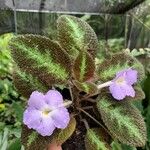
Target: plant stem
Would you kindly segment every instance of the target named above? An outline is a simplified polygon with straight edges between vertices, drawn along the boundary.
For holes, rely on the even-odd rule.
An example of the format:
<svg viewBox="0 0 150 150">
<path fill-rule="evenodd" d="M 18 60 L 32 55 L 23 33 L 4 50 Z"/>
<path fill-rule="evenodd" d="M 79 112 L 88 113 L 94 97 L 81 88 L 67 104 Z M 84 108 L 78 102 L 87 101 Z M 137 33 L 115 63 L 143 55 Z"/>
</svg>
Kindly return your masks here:
<svg viewBox="0 0 150 150">
<path fill-rule="evenodd" d="M 69 90 L 72 102 L 73 102 L 74 98 L 73 97 L 72 88 L 71 90 L 71 85 L 69 83 Z"/>
<path fill-rule="evenodd" d="M 80 120 L 84 123 L 86 129 L 88 130 L 90 128 L 88 123 L 86 119 L 85 119 Z"/>
<path fill-rule="evenodd" d="M 92 103 L 95 103 L 97 101 L 91 98 L 89 97 L 91 96 L 86 96 L 88 97 L 84 97 L 80 99 L 80 103 L 81 102 L 85 100 L 88 101 Z"/>
<path fill-rule="evenodd" d="M 93 109 L 93 106 L 85 106 L 87 107 L 82 107 L 83 110 L 89 109 Z"/>
<path fill-rule="evenodd" d="M 93 117 L 87 112 L 85 111 L 81 108 L 76 108 L 81 111 L 94 121 L 104 129 L 106 130 L 104 131 L 107 131 L 110 136 L 111 134 L 100 122 Z"/>
<path fill-rule="evenodd" d="M 112 84 L 112 81 L 109 81 L 102 84 L 96 86 L 98 87 L 96 88 L 101 89 L 108 86 Z"/>
<path fill-rule="evenodd" d="M 68 108 L 72 103 L 72 101 L 65 101 L 64 103 L 58 106 L 58 108 L 63 107 L 67 107 Z"/>
<path fill-rule="evenodd" d="M 67 101 L 63 103 L 64 108 L 65 107 L 69 107 L 72 103 L 72 101 Z"/>
<path fill-rule="evenodd" d="M 102 88 L 110 86 L 112 83 L 112 81 L 109 81 L 102 84 L 98 85 L 97 86 L 98 90 L 102 89 Z M 84 100 L 92 102 L 95 102 L 89 98 L 92 96 L 95 96 L 93 95 L 89 95 L 84 97 L 80 100 L 80 101 Z M 99 93 L 95 94 L 96 95 Z"/>
</svg>

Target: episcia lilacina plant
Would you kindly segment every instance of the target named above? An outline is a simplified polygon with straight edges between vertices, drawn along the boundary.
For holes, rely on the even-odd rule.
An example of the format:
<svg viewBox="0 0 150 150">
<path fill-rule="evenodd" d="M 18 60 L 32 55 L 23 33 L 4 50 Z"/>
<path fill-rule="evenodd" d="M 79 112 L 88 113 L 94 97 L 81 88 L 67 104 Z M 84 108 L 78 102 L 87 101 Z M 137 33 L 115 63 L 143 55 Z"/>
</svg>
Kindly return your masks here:
<svg viewBox="0 0 150 150">
<path fill-rule="evenodd" d="M 42 150 L 46 148 L 49 143 L 54 142 L 59 145 L 61 145 L 74 134 L 74 133 L 79 123 L 83 121 L 87 130 L 85 136 L 85 146 L 87 150 L 111 150 L 111 141 L 116 140 L 122 143 L 136 147 L 144 147 L 146 140 L 146 129 L 144 121 L 140 112 L 133 103 L 135 101 L 144 99 L 144 94 L 140 86 L 140 83 L 145 76 L 143 67 L 139 61 L 128 53 L 123 51 L 112 55 L 108 58 L 104 58 L 97 64 L 95 63 L 96 53 L 99 49 L 98 42 L 96 35 L 92 28 L 84 21 L 76 17 L 67 15 L 63 15 L 58 18 L 57 23 L 58 37 L 56 42 L 44 36 L 34 35 L 19 35 L 13 38 L 10 43 L 11 52 L 15 63 L 14 67 L 13 80 L 16 87 L 22 95 L 28 99 L 28 105 L 23 115 L 22 142 L 26 150 Z M 68 95 L 64 95 L 64 89 L 69 90 Z"/>
</svg>

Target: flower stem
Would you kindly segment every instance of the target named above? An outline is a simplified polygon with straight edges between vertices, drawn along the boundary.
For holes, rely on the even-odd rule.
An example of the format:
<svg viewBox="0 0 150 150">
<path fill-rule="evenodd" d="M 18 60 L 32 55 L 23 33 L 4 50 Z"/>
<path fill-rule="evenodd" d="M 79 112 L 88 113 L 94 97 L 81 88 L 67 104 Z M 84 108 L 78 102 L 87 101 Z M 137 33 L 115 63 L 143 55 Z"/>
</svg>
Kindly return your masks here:
<svg viewBox="0 0 150 150">
<path fill-rule="evenodd" d="M 86 129 L 88 130 L 90 128 L 88 123 L 86 119 L 85 119 L 80 120 L 84 123 Z"/>
<path fill-rule="evenodd" d="M 93 106 L 86 106 L 81 108 L 84 110 L 93 109 Z"/>
<path fill-rule="evenodd" d="M 58 108 L 63 107 L 67 107 L 68 108 L 72 103 L 72 101 L 67 101 L 69 100 L 66 101 L 62 104 L 58 106 Z"/>
<path fill-rule="evenodd" d="M 84 110 L 81 108 L 76 108 L 81 111 L 94 121 L 104 129 L 105 129 L 108 133 L 109 134 L 111 135 L 107 129 L 97 120 Z"/>
<path fill-rule="evenodd" d="M 74 101 L 73 93 L 72 92 L 71 85 L 69 83 L 69 90 L 72 102 L 73 101 Z"/>
<path fill-rule="evenodd" d="M 103 88 L 111 85 L 112 83 L 112 81 L 109 81 L 102 84 L 98 85 L 97 86 L 98 89 L 102 89 Z"/>
</svg>

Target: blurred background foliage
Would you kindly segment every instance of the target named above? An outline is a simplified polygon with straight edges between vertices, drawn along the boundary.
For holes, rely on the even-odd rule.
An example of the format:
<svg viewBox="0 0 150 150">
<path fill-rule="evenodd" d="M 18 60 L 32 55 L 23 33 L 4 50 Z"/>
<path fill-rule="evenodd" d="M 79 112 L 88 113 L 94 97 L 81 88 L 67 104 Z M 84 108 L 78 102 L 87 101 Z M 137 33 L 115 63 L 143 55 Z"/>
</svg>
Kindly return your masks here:
<svg viewBox="0 0 150 150">
<path fill-rule="evenodd" d="M 146 95 L 146 97 L 143 101 L 136 104 L 141 111 L 145 119 L 147 126 L 148 136 L 148 140 L 146 145 L 143 150 L 150 150 L 150 47 L 150 12 L 149 14 L 150 6 L 150 0 L 148 0 L 137 8 L 132 10 L 125 15 L 115 15 L 101 14 L 100 16 L 92 15 L 77 15 L 88 22 L 92 26 L 96 33 L 99 39 L 99 50 L 97 54 L 97 58 L 102 58 L 102 55 L 106 55 L 108 52 L 112 53 L 120 51 L 125 48 L 127 51 L 131 51 L 132 55 L 136 56 L 143 64 L 145 68 L 146 73 L 146 77 L 142 84 L 143 89 Z M 12 75 L 13 69 L 11 56 L 8 45 L 9 40 L 15 35 L 9 32 L 9 34 L 0 35 L 0 150 L 18 150 L 23 149 L 20 142 L 21 129 L 22 117 L 23 111 L 25 107 L 26 101 L 17 91 L 14 86 L 12 80 Z M 50 15 L 46 14 L 42 14 L 42 18 L 46 17 L 44 25 L 43 23 L 44 28 L 39 31 L 43 34 L 51 38 L 56 38 L 56 30 L 55 21 L 59 15 L 57 14 Z M 26 33 L 27 26 L 25 26 L 28 17 L 25 21 L 26 13 L 22 13 L 18 15 L 18 28 L 21 33 Z M 134 148 L 114 142 L 112 144 L 113 150 L 131 150 L 142 149 L 140 148 Z M 36 23 L 32 24 L 29 24 L 29 26 L 35 29 Z M 32 18 L 36 19 L 38 17 L 36 14 L 32 14 Z"/>
<path fill-rule="evenodd" d="M 21 134 L 21 127 L 22 117 L 24 105 L 24 100 L 22 96 L 18 93 L 17 92 L 13 85 L 12 78 L 12 61 L 8 45 L 9 40 L 13 37 L 13 34 L 6 34 L 1 36 L 0 37 L 0 150 L 20 150 L 21 148 L 20 138 Z"/>
</svg>

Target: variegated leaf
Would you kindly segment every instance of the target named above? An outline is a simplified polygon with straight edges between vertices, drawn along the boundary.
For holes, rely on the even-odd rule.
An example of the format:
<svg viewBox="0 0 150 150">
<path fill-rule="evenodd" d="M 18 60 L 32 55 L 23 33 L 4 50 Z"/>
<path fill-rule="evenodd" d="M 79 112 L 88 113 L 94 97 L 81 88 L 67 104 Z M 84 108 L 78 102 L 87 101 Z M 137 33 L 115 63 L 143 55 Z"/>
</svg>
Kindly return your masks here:
<svg viewBox="0 0 150 150">
<path fill-rule="evenodd" d="M 79 90 L 84 92 L 90 95 L 94 95 L 98 93 L 98 91 L 97 87 L 94 83 L 90 82 L 84 82 L 82 83 L 76 80 L 73 81 L 74 84 Z"/>
<path fill-rule="evenodd" d="M 111 144 L 112 150 L 138 150 L 136 149 L 138 148 L 134 147 L 128 145 L 122 144 L 116 141 L 113 141 Z"/>
<path fill-rule="evenodd" d="M 57 42 L 52 41 L 49 39 L 43 36 L 33 35 L 27 35 L 21 36 L 19 35 L 12 39 L 10 43 L 10 47 L 12 51 L 12 55 L 14 60 L 21 69 L 22 70 L 36 77 L 49 87 L 53 84 L 58 83 L 64 83 L 68 80 L 70 76 L 71 64 L 69 56 L 66 52 L 62 50 L 62 49 Z"/>
<path fill-rule="evenodd" d="M 80 52 L 78 56 L 75 60 L 74 64 L 73 65 L 73 75 L 76 81 L 77 80 L 81 82 L 84 82 L 91 79 L 94 75 L 95 69 L 95 65 L 93 60 L 91 56 L 88 52 L 82 51 L 84 52 Z"/>
<path fill-rule="evenodd" d="M 38 78 L 33 76 L 32 74 L 28 73 L 27 73 L 24 71 L 22 71 L 18 68 L 16 68 L 13 74 L 13 81 L 15 86 L 22 95 L 28 98 L 30 97 L 28 96 L 30 96 L 32 92 L 37 90 L 41 92 L 45 92 L 49 90 L 47 89 L 50 89 L 50 87 L 45 86 Z"/>
<path fill-rule="evenodd" d="M 23 126 L 22 131 L 21 137 L 22 141 L 23 146 L 24 144 L 25 150 L 42 150 L 47 148 L 49 144 L 55 142 L 59 145 L 60 145 L 66 141 L 73 133 L 75 129 L 76 125 L 76 121 L 75 118 L 72 117 L 69 124 L 65 129 L 62 130 L 58 129 L 60 130 L 55 130 L 53 134 L 50 136 L 46 136 L 44 137 L 38 134 L 38 133 L 31 129 L 28 129 L 27 126 Z"/>
<path fill-rule="evenodd" d="M 143 66 L 137 59 L 133 57 L 128 54 L 121 52 L 123 53 L 119 53 L 113 54 L 111 58 L 103 60 L 98 67 L 98 71 L 97 69 L 98 75 L 100 80 L 104 82 L 107 81 L 112 80 L 115 76 L 116 73 L 125 69 L 132 68 L 137 70 L 138 72 L 138 80 L 140 81 L 144 78 L 145 74 Z"/>
<path fill-rule="evenodd" d="M 88 129 L 85 137 L 85 144 L 86 150 L 111 150 L 111 148 L 108 142 L 108 137 L 109 137 L 105 131 L 103 129 L 99 128 L 95 128 L 93 129 Z"/>
<path fill-rule="evenodd" d="M 118 102 L 109 95 L 107 97 L 106 95 L 104 96 L 98 97 L 97 102 L 97 106 L 98 110 L 100 113 L 105 124 L 113 136 L 113 137 L 117 139 L 121 142 L 125 144 L 137 147 L 141 147 L 145 145 L 146 141 L 146 128 L 143 117 L 142 116 L 139 111 L 135 106 L 130 103 L 124 102 Z"/>
<path fill-rule="evenodd" d="M 82 51 L 85 47 L 86 49 L 93 57 L 95 57 L 96 52 L 98 48 L 98 42 L 97 37 L 93 29 L 84 21 L 79 18 L 72 16 L 67 15 L 63 15 L 59 17 L 57 22 L 58 24 L 58 38 L 61 45 L 68 53 L 70 55 L 73 57 L 77 57 L 79 52 L 80 51 Z"/>
</svg>

